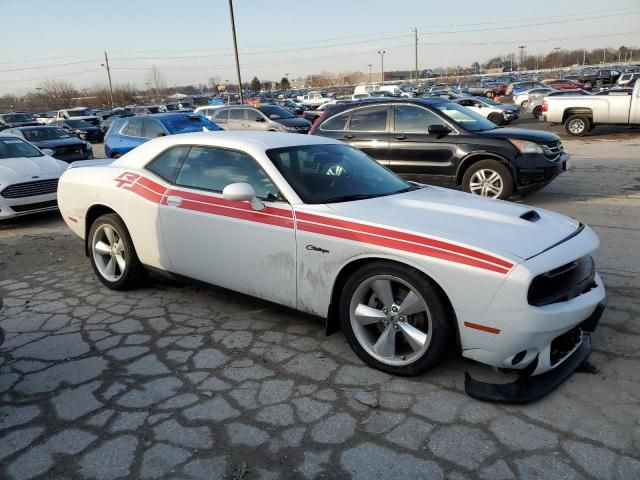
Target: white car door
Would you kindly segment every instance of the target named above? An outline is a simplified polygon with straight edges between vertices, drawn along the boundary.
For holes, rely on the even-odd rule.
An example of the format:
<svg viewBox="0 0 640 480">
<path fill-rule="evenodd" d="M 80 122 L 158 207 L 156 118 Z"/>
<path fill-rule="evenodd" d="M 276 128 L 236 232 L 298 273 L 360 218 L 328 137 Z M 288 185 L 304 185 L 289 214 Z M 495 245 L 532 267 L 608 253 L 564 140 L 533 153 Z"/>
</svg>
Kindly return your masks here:
<svg viewBox="0 0 640 480">
<path fill-rule="evenodd" d="M 281 200 L 277 189 L 255 160 L 245 153 L 215 147 L 191 146 L 176 169 L 175 180 L 159 208 L 159 218 L 165 249 L 175 273 L 296 308 L 296 277 L 295 236 L 292 207 L 286 202 Z M 260 211 L 253 210 L 248 202 L 231 202 L 223 199 L 222 191 L 227 185 L 239 182 L 250 183 L 266 208 Z M 154 172 L 154 164 L 149 167 Z"/>
</svg>

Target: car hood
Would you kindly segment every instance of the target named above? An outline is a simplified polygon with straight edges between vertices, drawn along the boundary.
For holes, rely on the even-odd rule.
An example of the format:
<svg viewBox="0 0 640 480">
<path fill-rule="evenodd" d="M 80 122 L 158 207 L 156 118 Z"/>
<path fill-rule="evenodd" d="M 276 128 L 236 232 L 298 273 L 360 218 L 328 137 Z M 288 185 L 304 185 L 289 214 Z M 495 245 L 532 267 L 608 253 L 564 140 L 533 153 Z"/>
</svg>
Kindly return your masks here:
<svg viewBox="0 0 640 480">
<path fill-rule="evenodd" d="M 580 225 L 576 220 L 553 212 L 516 203 L 482 198 L 453 190 L 430 186 L 422 189 L 401 194 L 351 202 L 328 204 L 328 212 L 355 221 L 360 221 L 408 231 L 418 234 L 458 243 L 510 258 L 523 260 L 533 257 L 575 233 Z"/>
<path fill-rule="evenodd" d="M 41 126 L 38 122 L 34 120 L 35 121 L 15 122 L 8 122 L 9 128 L 13 128 L 31 126 Z"/>
<path fill-rule="evenodd" d="M 93 126 L 91 127 L 84 127 L 76 128 L 75 130 L 84 132 L 89 133 L 101 133 L 102 131 L 101 127 Z"/>
<path fill-rule="evenodd" d="M 310 124 L 311 125 L 309 121 L 301 118 L 292 118 L 288 119 L 280 119 L 274 120 L 281 124 L 290 127 L 303 127 L 307 126 L 310 127 Z"/>
<path fill-rule="evenodd" d="M 0 183 L 4 184 L 23 180 L 28 181 L 33 177 L 59 175 L 68 167 L 67 163 L 55 159 L 49 156 L 44 156 L 40 157 L 22 157 L 7 159 L 0 159 Z"/>
<path fill-rule="evenodd" d="M 41 149 L 46 148 L 53 148 L 65 146 L 71 146 L 73 145 L 84 146 L 85 142 L 77 138 L 59 138 L 61 139 L 49 140 L 34 141 L 29 142 Z"/>
<path fill-rule="evenodd" d="M 475 132 L 479 135 L 495 138 L 528 140 L 539 143 L 547 143 L 557 141 L 561 138 L 558 135 L 548 132 L 527 129 L 513 128 L 496 128 L 496 129 L 478 132 Z"/>
</svg>

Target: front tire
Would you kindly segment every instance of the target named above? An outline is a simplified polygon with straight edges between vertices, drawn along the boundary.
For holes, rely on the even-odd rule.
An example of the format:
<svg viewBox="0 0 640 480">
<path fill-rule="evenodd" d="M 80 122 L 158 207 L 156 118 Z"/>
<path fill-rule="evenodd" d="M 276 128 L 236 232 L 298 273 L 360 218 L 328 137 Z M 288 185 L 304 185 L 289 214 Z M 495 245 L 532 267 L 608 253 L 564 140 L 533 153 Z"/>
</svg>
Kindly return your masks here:
<svg viewBox="0 0 640 480">
<path fill-rule="evenodd" d="M 577 114 L 579 115 L 572 115 L 565 120 L 564 126 L 566 133 L 573 136 L 582 136 L 589 132 L 591 126 L 591 122 L 590 118 L 584 115 Z"/>
<path fill-rule="evenodd" d="M 88 237 L 90 258 L 93 269 L 100 281 L 109 288 L 115 290 L 124 290 L 134 288 L 141 283 L 147 273 L 139 260 L 129 233 L 122 219 L 116 214 L 106 214 L 97 218 L 92 225 Z"/>
<path fill-rule="evenodd" d="M 465 192 L 489 198 L 498 199 L 506 199 L 510 197 L 513 191 L 513 178 L 511 173 L 508 168 L 497 160 L 482 160 L 470 166 L 465 173 L 462 180 L 462 186 Z"/>
<path fill-rule="evenodd" d="M 418 375 L 434 367 L 444 359 L 451 344 L 453 328 L 442 298 L 430 280 L 416 269 L 381 261 L 366 265 L 356 271 L 346 282 L 341 295 L 339 308 L 341 327 L 347 341 L 357 356 L 373 368 L 395 375 L 408 376 Z"/>
<path fill-rule="evenodd" d="M 520 107 L 522 109 L 526 109 L 526 106 L 527 108 L 529 102 L 527 101 L 529 100 L 525 100 L 521 102 Z"/>
</svg>

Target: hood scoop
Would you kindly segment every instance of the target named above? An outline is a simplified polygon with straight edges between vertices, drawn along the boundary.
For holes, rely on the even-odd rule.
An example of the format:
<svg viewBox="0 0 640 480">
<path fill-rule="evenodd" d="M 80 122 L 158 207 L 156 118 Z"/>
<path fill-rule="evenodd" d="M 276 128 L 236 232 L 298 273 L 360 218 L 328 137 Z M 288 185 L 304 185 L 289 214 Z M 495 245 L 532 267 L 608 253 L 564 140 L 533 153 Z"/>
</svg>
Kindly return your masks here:
<svg viewBox="0 0 640 480">
<path fill-rule="evenodd" d="M 522 219 L 531 222 L 535 222 L 539 221 L 541 217 L 540 216 L 535 210 L 530 210 L 520 215 L 521 220 Z"/>
</svg>

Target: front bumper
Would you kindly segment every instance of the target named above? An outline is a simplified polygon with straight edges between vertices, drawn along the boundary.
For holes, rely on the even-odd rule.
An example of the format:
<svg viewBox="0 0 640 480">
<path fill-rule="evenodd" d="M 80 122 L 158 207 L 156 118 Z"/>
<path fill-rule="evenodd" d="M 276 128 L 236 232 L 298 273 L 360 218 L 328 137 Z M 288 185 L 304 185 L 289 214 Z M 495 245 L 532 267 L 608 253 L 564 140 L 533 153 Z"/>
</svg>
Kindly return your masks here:
<svg viewBox="0 0 640 480">
<path fill-rule="evenodd" d="M 6 199 L 0 196 L 0 220 L 26 215 L 43 212 L 58 210 L 57 197 L 56 193 L 48 194 L 29 197 L 25 197 L 12 199 Z"/>
<path fill-rule="evenodd" d="M 592 350 L 589 332 L 594 331 L 604 311 L 606 303 L 602 301 L 596 308 L 592 314 L 578 326 L 580 334 L 580 341 L 570 353 L 554 368 L 538 375 L 523 374 L 515 382 L 503 384 L 497 384 L 481 382 L 472 378 L 469 373 L 465 373 L 465 390 L 468 395 L 474 398 L 491 402 L 518 403 L 528 403 L 542 398 L 559 386 L 567 379 L 585 362 Z M 534 372 L 536 363 L 527 369 Z"/>
<path fill-rule="evenodd" d="M 569 155 L 563 151 L 556 160 L 551 160 L 541 154 L 531 155 L 523 155 L 515 162 L 516 180 L 517 187 L 519 191 L 526 190 L 527 187 L 532 187 L 539 184 L 548 183 L 563 172 L 568 169 L 569 161 Z"/>
</svg>

